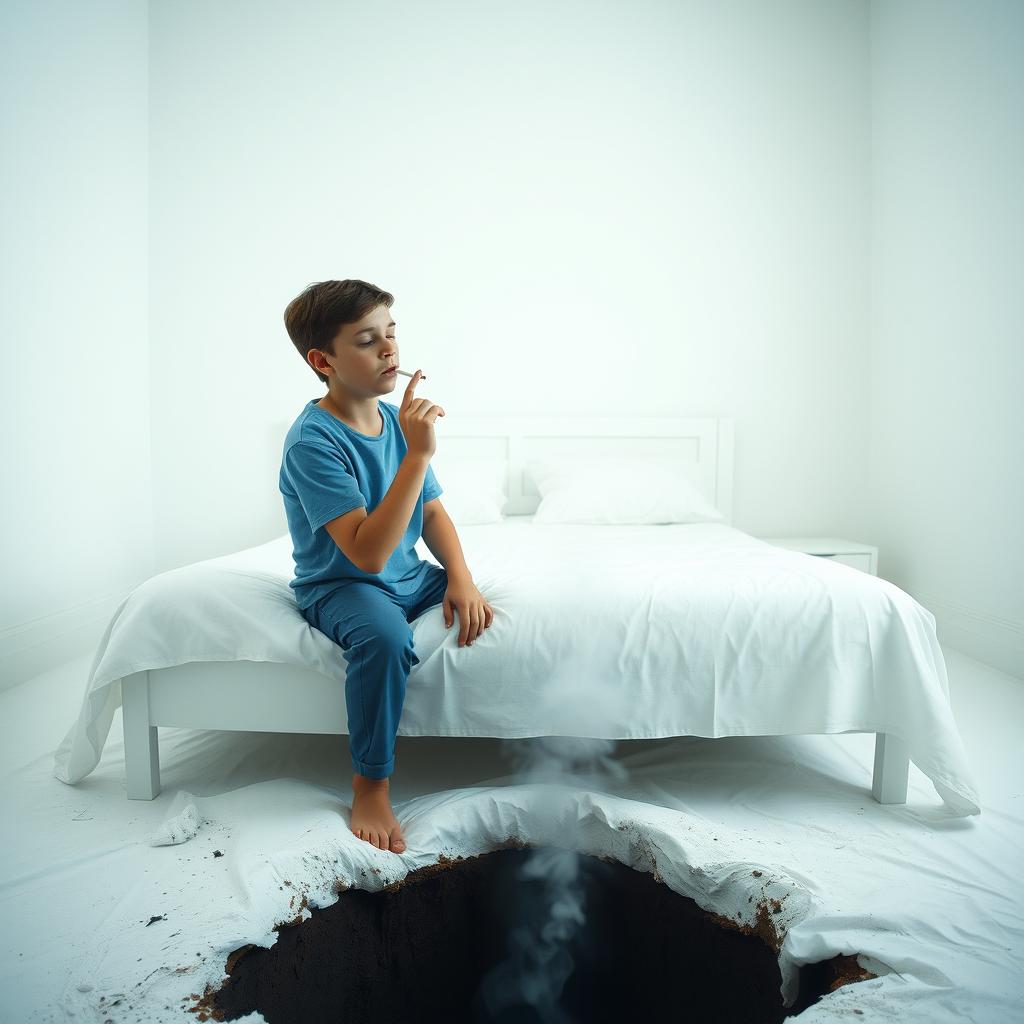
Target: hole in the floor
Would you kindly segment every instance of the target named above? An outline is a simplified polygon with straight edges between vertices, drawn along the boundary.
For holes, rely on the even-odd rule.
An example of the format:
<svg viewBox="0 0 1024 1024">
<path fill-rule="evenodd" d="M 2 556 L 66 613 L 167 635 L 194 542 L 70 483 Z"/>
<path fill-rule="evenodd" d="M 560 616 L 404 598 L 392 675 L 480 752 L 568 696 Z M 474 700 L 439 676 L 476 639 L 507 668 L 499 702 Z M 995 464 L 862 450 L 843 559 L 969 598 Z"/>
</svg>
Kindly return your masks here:
<svg viewBox="0 0 1024 1024">
<path fill-rule="evenodd" d="M 444 859 L 379 891 L 343 890 L 334 905 L 313 911 L 309 920 L 278 925 L 279 938 L 270 949 L 247 944 L 229 955 L 222 987 L 208 990 L 193 1008 L 201 1020 L 233 1020 L 257 1009 L 270 1024 L 333 1022 L 430 1022 L 601 1024 L 651 1014 L 671 1021 L 685 1018 L 749 1024 L 780 1021 L 795 1015 L 839 985 L 871 977 L 850 955 L 801 968 L 799 996 L 788 1012 L 783 1006 L 771 905 L 759 907 L 756 927 L 744 927 L 706 911 L 656 878 L 611 859 L 578 854 L 582 925 L 564 932 L 565 942 L 542 943 L 542 927 L 558 917 L 543 879 L 523 880 L 521 869 L 536 849 L 513 848 L 455 861 Z"/>
</svg>

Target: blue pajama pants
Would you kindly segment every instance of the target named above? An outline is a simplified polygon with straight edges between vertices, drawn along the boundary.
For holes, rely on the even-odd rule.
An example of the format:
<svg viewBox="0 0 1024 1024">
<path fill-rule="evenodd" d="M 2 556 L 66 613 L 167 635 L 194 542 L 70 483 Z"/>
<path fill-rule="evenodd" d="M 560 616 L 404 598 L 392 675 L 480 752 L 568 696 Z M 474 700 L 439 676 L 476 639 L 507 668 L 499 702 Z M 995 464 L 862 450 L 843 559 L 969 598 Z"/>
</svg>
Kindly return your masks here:
<svg viewBox="0 0 1024 1024">
<path fill-rule="evenodd" d="M 399 595 L 374 584 L 361 581 L 351 581 L 302 611 L 307 623 L 323 632 L 342 648 L 347 665 L 345 692 L 353 771 L 368 778 L 383 779 L 393 773 L 396 736 L 404 703 L 408 674 L 419 659 L 414 653 L 411 622 L 434 605 L 442 604 L 448 583 L 447 570 L 432 563 L 419 588 L 409 595 Z"/>
</svg>

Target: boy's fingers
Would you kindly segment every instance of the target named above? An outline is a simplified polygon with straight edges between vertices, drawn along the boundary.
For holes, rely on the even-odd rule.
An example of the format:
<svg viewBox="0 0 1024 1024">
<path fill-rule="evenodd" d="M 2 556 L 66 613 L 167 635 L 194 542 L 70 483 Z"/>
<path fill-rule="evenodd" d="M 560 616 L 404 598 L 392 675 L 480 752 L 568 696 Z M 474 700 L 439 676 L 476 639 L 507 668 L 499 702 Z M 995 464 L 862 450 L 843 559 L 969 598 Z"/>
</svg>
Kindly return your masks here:
<svg viewBox="0 0 1024 1024">
<path fill-rule="evenodd" d="M 410 405 L 413 397 L 415 388 L 418 383 L 421 376 L 421 370 L 417 369 L 414 374 L 409 380 L 403 398 L 403 405 Z"/>
<path fill-rule="evenodd" d="M 458 647 L 473 643 L 493 621 L 493 610 L 485 604 L 476 608 L 469 606 L 463 607 L 452 605 L 453 609 L 457 609 L 460 626 L 458 641 Z"/>
<path fill-rule="evenodd" d="M 476 624 L 474 621 L 473 609 L 468 604 L 460 609 L 460 620 L 464 621 L 466 625 L 462 640 L 464 644 L 471 644 L 476 636 Z"/>
</svg>

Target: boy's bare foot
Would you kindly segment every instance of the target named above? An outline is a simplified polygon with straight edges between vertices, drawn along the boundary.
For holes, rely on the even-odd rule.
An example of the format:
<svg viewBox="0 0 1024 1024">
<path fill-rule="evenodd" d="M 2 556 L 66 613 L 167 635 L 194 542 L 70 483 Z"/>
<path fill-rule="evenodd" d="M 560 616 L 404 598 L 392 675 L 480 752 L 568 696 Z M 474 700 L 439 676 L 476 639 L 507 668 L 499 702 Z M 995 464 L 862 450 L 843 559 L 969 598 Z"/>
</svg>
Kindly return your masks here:
<svg viewBox="0 0 1024 1024">
<path fill-rule="evenodd" d="M 389 779 L 371 779 L 354 773 L 352 782 L 353 798 L 350 827 L 353 834 L 381 850 L 389 850 L 396 853 L 404 853 L 406 846 L 400 826 L 393 812 L 389 798 Z"/>
</svg>

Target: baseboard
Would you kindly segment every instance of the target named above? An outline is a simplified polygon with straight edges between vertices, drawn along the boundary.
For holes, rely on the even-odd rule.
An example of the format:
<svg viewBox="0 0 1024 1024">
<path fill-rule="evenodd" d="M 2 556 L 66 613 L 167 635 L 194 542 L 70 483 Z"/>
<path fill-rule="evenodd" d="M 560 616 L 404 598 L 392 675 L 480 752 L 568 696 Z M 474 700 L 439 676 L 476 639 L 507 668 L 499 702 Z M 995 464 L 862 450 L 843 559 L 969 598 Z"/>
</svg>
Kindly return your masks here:
<svg viewBox="0 0 1024 1024">
<path fill-rule="evenodd" d="M 992 667 L 1024 681 L 1024 624 L 986 613 L 949 601 L 929 592 L 916 589 L 912 596 L 935 616 L 937 634 L 940 642 Z"/>
<path fill-rule="evenodd" d="M 125 585 L 122 589 L 105 594 L 75 606 L 0 630 L 0 693 L 10 688 L 96 650 L 117 607 L 132 590 L 134 585 Z"/>
</svg>

